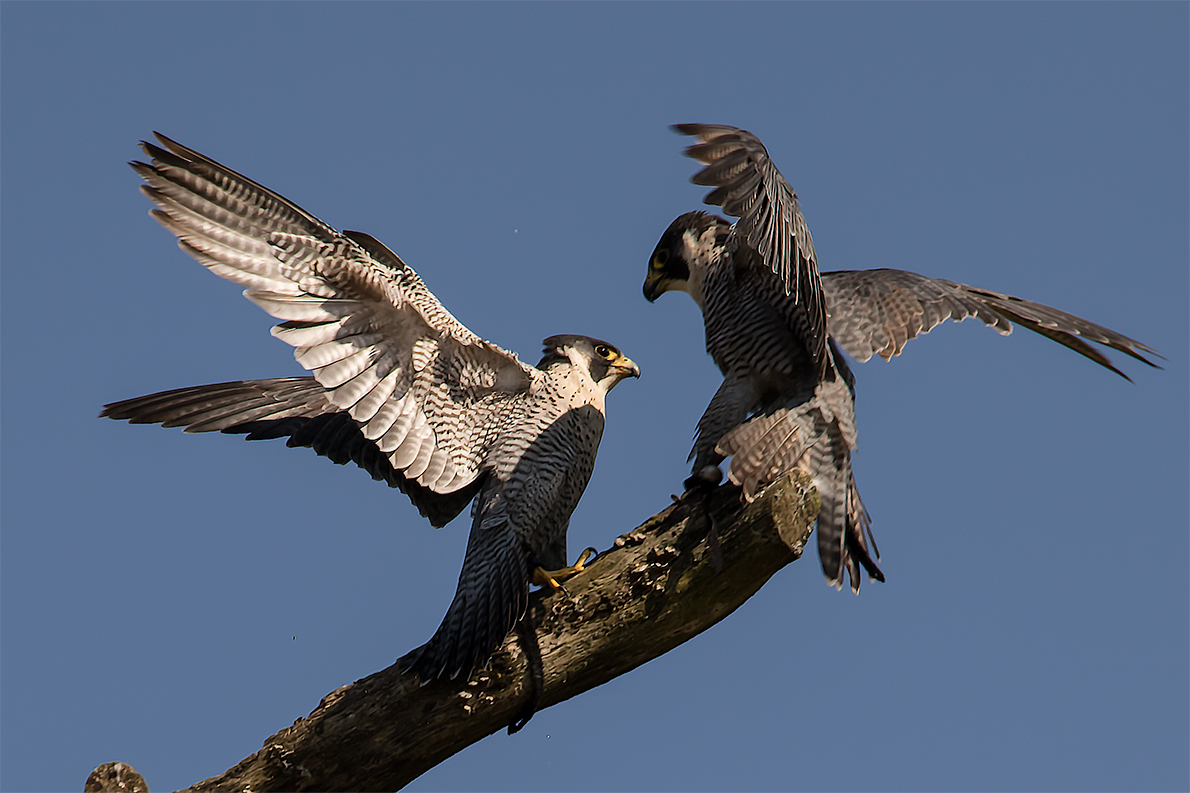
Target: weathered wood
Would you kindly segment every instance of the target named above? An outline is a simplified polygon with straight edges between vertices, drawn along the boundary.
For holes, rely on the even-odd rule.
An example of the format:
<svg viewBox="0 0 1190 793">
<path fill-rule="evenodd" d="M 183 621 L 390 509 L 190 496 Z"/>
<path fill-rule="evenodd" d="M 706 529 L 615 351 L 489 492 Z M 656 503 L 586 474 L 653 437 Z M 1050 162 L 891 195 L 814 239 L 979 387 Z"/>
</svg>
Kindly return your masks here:
<svg viewBox="0 0 1190 793">
<path fill-rule="evenodd" d="M 545 668 L 540 708 L 552 706 L 630 671 L 711 627 L 749 599 L 775 572 L 800 556 L 818 510 L 818 496 L 804 474 L 789 474 L 747 507 L 741 506 L 738 488 L 722 486 L 709 497 L 688 496 L 616 540 L 615 547 L 566 583 L 566 593 L 534 592 L 530 605 Z M 400 663 L 329 693 L 310 715 L 267 739 L 261 749 L 222 774 L 193 785 L 191 791 L 346 790 L 394 790 L 471 744 L 504 728 L 518 715 L 530 694 L 527 664 L 515 630 L 486 667 L 467 680 L 440 681 L 421 687 L 414 674 L 400 675 Z M 718 554 L 707 537 L 713 522 L 718 541 Z"/>
<path fill-rule="evenodd" d="M 118 762 L 109 762 L 99 766 L 89 775 L 84 787 L 84 793 L 149 793 L 149 789 L 143 777 L 134 769 L 126 764 Z"/>
</svg>

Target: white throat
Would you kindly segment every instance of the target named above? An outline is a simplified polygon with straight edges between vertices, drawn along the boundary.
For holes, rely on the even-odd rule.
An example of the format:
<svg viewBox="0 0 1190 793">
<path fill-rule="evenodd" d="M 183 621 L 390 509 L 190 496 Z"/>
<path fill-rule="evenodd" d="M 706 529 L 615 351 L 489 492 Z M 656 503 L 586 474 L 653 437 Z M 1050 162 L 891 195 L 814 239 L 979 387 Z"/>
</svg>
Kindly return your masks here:
<svg viewBox="0 0 1190 793">
<path fill-rule="evenodd" d="M 578 404 L 593 404 L 602 412 L 604 408 L 605 397 L 613 382 L 609 378 L 601 382 L 594 381 L 590 374 L 590 364 L 583 354 L 572 348 L 567 348 L 565 352 L 571 363 L 570 370 L 568 376 L 577 387 L 577 392 L 582 395 Z"/>
<path fill-rule="evenodd" d="M 684 289 L 702 309 L 703 305 L 703 290 L 704 278 L 716 255 L 717 250 L 715 228 L 711 227 L 697 236 L 692 228 L 683 232 L 682 239 L 684 250 L 684 256 L 689 268 L 689 274 Z"/>
</svg>

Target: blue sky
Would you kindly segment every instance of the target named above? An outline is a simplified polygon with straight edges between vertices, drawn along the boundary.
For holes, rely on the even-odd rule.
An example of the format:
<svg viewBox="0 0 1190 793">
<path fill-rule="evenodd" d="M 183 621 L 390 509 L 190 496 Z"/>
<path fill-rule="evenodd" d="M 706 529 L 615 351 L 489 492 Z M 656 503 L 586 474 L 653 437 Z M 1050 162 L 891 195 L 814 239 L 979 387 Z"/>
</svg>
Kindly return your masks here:
<svg viewBox="0 0 1190 793">
<path fill-rule="evenodd" d="M 368 231 L 403 256 L 458 318 L 479 334 L 534 361 L 544 336 L 573 331 L 610 339 L 641 365 L 644 376 L 615 390 L 596 474 L 571 523 L 570 548 L 602 547 L 666 505 L 681 483 L 694 424 L 718 383 L 694 303 L 678 293 L 649 306 L 639 294 L 648 255 L 670 219 L 702 204 L 670 122 L 732 123 L 758 133 L 799 195 L 824 270 L 891 266 L 1016 294 L 1073 312 L 1151 344 L 1168 358 L 1164 372 L 1122 361 L 1134 385 L 1025 330 L 1005 339 L 973 323 L 940 327 L 893 362 L 858 365 L 858 483 L 872 514 L 888 582 L 854 596 L 827 588 L 812 555 L 782 571 L 738 612 L 693 641 L 601 688 L 539 714 L 519 736 L 493 735 L 415 781 L 412 790 L 904 790 L 1183 789 L 1190 785 L 1188 430 L 1189 7 L 1184 3 L 939 4 L 385 4 L 6 3 L 0 8 L 2 125 L 2 516 L 0 566 L 0 788 L 77 791 L 97 763 L 126 760 L 159 792 L 223 772 L 339 686 L 383 668 L 431 635 L 451 598 L 465 543 L 465 520 L 435 532 L 398 493 L 302 449 L 97 420 L 102 403 L 184 385 L 301 373 L 288 347 L 268 336 L 269 318 L 186 256 L 154 221 L 126 163 L 155 128 L 275 189 L 335 226 Z"/>
</svg>

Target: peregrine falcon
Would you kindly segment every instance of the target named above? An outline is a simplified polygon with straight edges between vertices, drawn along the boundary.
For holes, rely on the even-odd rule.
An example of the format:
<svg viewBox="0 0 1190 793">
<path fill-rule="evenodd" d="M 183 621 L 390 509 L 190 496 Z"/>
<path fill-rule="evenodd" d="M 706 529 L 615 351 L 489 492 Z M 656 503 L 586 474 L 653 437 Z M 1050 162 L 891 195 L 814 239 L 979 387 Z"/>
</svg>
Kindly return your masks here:
<svg viewBox="0 0 1190 793">
<path fill-rule="evenodd" d="M 439 629 L 406 663 L 425 681 L 464 674 L 486 661 L 525 613 L 530 580 L 548 584 L 582 565 L 566 569 L 566 534 L 570 517 L 590 478 L 603 429 L 605 396 L 622 378 L 639 376 L 639 367 L 611 344 L 585 336 L 557 335 L 544 340 L 544 356 L 534 368 L 460 324 L 397 255 L 366 233 L 335 230 L 281 196 L 197 152 L 158 134 L 160 145 L 141 142 L 149 161 L 130 164 L 146 183 L 140 189 L 158 206 L 150 214 L 177 237 L 181 248 L 214 273 L 246 288 L 244 295 L 280 321 L 272 334 L 296 348 L 295 359 L 313 375 L 187 387 L 106 405 L 101 416 L 200 432 L 246 433 L 248 439 L 288 438 L 287 445 L 307 447 L 341 465 L 350 460 L 377 479 L 403 491 L 434 527 L 442 527 L 472 502 L 472 526 L 455 596 Z"/>
<path fill-rule="evenodd" d="M 945 321 L 975 317 L 1007 336 L 1014 321 L 1065 346 L 1122 375 L 1089 341 L 1105 345 L 1155 367 L 1142 353 L 1157 354 L 1142 343 L 1065 312 L 1003 294 L 896 269 L 819 273 L 812 241 L 795 194 L 758 138 L 745 130 L 721 125 L 681 124 L 673 129 L 697 139 L 684 153 L 706 166 L 691 179 L 696 184 L 715 187 L 704 200 L 738 218 L 735 224 L 701 211 L 683 214 L 672 222 L 653 251 L 642 291 L 650 302 L 669 290 L 687 291 L 703 312 L 707 350 L 725 377 L 697 425 L 690 484 L 714 484 L 722 477 L 717 465 L 730 456 L 729 476 L 748 500 L 782 473 L 798 467 L 814 478 L 821 500 L 817 540 L 822 568 L 829 583 L 841 588 L 845 570 L 856 593 L 861 565 L 873 579 L 883 580 L 868 515 L 855 484 L 849 457 L 856 446 L 854 377 L 840 349 L 861 363 L 878 354 L 888 360 L 899 354 L 907 341 Z"/>
</svg>

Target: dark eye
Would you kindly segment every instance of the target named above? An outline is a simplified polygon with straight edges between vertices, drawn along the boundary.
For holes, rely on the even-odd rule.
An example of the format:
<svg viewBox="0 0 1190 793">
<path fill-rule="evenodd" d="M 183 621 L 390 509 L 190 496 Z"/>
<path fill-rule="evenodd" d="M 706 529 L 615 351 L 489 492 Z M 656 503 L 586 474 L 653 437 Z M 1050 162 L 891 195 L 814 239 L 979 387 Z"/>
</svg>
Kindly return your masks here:
<svg viewBox="0 0 1190 793">
<path fill-rule="evenodd" d="M 600 344 L 595 347 L 595 351 L 601 358 L 609 359 L 613 357 L 613 351 L 609 346 Z"/>
<path fill-rule="evenodd" d="M 668 264 L 669 253 L 667 249 L 662 248 L 656 251 L 654 255 L 652 265 L 654 269 L 662 269 Z"/>
</svg>

